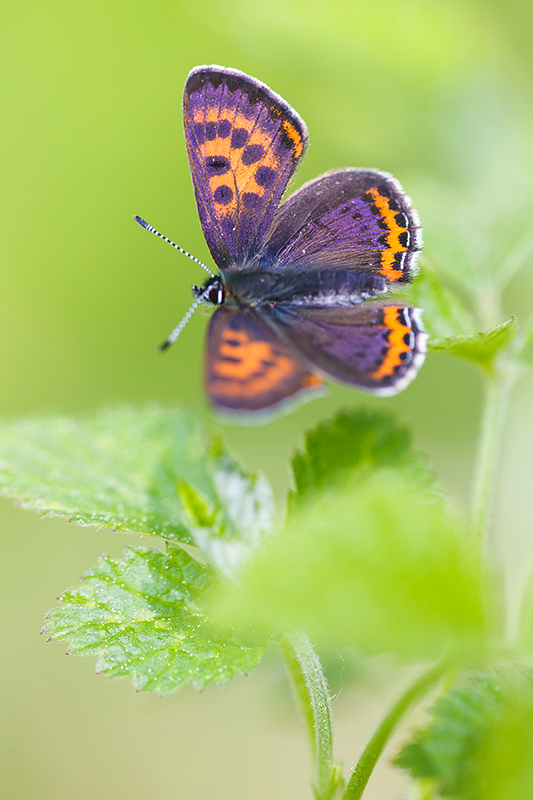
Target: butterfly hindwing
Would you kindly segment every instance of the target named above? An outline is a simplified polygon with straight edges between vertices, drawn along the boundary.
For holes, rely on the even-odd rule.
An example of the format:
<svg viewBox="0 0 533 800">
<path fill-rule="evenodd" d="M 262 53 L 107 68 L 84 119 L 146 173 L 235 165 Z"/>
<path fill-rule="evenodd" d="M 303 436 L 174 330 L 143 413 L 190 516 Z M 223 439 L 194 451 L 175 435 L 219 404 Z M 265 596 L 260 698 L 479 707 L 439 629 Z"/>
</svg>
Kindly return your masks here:
<svg viewBox="0 0 533 800">
<path fill-rule="evenodd" d="M 236 263 L 241 265 L 259 249 L 270 226 L 284 190 L 305 150 L 308 136 L 305 124 L 293 109 L 265 85 L 238 71 L 216 66 L 196 67 L 189 75 L 185 87 L 183 106 L 185 135 L 190 167 L 202 229 L 215 262 L 222 269 Z"/>
<path fill-rule="evenodd" d="M 388 283 L 408 282 L 416 272 L 416 258 L 421 246 L 421 233 L 418 218 L 400 184 L 391 176 L 378 171 L 352 168 L 333 171 L 307 183 L 282 204 L 275 218 L 265 244 L 265 251 L 274 269 L 286 268 L 306 270 L 332 268 L 347 268 L 383 276 Z"/>
<path fill-rule="evenodd" d="M 421 324 L 419 309 L 396 304 L 367 303 L 356 307 L 348 308 L 301 308 L 285 304 L 270 307 L 263 312 L 294 352 L 306 363 L 319 372 L 340 381 L 379 395 L 392 395 L 403 389 L 415 376 L 425 357 L 427 336 Z"/>
<path fill-rule="evenodd" d="M 211 317 L 208 333 L 205 380 L 207 392 L 212 404 L 219 409 L 229 411 L 261 411 L 274 407 L 296 394 L 321 388 L 323 383 L 320 377 L 309 370 L 285 344 L 266 322 L 252 312 L 220 306 Z"/>
</svg>

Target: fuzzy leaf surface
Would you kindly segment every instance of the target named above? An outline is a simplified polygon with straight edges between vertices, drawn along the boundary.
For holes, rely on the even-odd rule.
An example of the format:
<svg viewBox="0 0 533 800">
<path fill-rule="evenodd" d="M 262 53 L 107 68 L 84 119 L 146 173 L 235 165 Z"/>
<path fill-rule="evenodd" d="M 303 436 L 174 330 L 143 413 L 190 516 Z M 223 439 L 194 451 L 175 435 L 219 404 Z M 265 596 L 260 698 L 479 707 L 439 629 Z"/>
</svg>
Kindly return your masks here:
<svg viewBox="0 0 533 800">
<path fill-rule="evenodd" d="M 199 602 L 215 580 L 212 568 L 201 564 L 181 548 L 169 545 L 166 553 L 141 547 L 127 548 L 121 560 L 102 556 L 97 566 L 86 573 L 80 586 L 70 589 L 60 597 L 60 605 L 50 612 L 43 632 L 50 641 L 69 642 L 68 654 L 97 657 L 96 672 L 110 678 L 131 677 L 136 689 L 168 695 L 190 681 L 197 688 L 202 689 L 213 683 L 224 684 L 236 674 L 248 674 L 262 658 L 264 645 L 229 628 L 220 629 L 199 609 Z"/>
<path fill-rule="evenodd" d="M 411 742 L 405 746 L 395 761 L 397 765 L 409 771 L 411 776 L 433 785 L 438 797 L 460 800 L 506 800 L 510 798 L 530 798 L 533 793 L 533 670 L 499 667 L 483 673 L 463 675 L 449 692 L 438 699 L 431 710 L 429 726 L 415 734 Z"/>
<path fill-rule="evenodd" d="M 270 488 L 263 477 L 246 474 L 218 442 L 207 440 L 194 416 L 174 407 L 162 407 L 154 404 L 143 407 L 118 407 L 106 409 L 86 418 L 50 416 L 32 420 L 5 422 L 0 425 L 0 492 L 28 508 L 49 516 L 64 516 L 81 525 L 105 526 L 127 532 L 160 535 L 170 540 L 196 544 L 212 564 L 227 574 L 232 574 L 273 527 L 274 507 Z"/>
</svg>

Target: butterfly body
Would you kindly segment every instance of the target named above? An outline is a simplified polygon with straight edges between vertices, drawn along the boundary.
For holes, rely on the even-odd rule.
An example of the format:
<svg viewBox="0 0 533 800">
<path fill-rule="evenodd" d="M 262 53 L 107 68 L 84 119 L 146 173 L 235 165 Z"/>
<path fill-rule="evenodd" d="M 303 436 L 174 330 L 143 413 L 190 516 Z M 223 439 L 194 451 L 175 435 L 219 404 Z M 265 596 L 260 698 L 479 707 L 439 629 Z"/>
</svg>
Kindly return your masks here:
<svg viewBox="0 0 533 800">
<path fill-rule="evenodd" d="M 205 379 L 208 395 L 215 408 L 245 416 L 267 411 L 302 393 L 320 391 L 327 376 L 375 394 L 395 394 L 413 378 L 424 359 L 426 338 L 418 310 L 382 298 L 390 290 L 413 279 L 421 243 L 419 220 L 400 184 L 391 176 L 377 170 L 349 168 L 332 171 L 309 182 L 282 203 L 282 196 L 308 145 L 306 124 L 286 102 L 265 85 L 243 73 L 216 65 L 192 69 L 185 86 L 183 110 L 185 137 L 200 221 L 211 254 L 220 271 L 201 287 L 192 287 L 197 299 L 216 306 L 208 328 Z"/>
<path fill-rule="evenodd" d="M 224 302 L 233 303 L 241 307 L 287 302 L 291 304 L 311 307 L 356 305 L 367 299 L 387 292 L 387 287 L 383 278 L 347 270 L 325 270 L 311 271 L 287 270 L 280 272 L 265 270 L 242 270 L 228 271 L 221 279 L 221 284 L 224 288 Z M 209 280 L 202 289 L 208 289 Z"/>
</svg>

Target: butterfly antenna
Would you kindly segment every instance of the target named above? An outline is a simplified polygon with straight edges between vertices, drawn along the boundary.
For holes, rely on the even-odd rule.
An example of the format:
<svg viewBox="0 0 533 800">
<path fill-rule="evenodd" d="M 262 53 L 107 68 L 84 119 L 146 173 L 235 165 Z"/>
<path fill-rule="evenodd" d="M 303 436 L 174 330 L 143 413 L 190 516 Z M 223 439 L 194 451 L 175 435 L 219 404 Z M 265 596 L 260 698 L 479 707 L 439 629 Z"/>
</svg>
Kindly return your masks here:
<svg viewBox="0 0 533 800">
<path fill-rule="evenodd" d="M 168 349 L 177 339 L 199 305 L 207 298 L 210 289 L 198 296 L 178 324 L 163 343 L 158 347 L 158 352 L 162 353 Z"/>
<path fill-rule="evenodd" d="M 214 273 L 202 262 L 194 256 L 176 244 L 171 240 L 159 232 L 152 226 L 143 219 L 137 215 L 134 215 L 134 220 L 142 227 L 151 232 L 168 243 L 177 250 L 192 260 L 201 267 L 213 277 Z"/>
</svg>

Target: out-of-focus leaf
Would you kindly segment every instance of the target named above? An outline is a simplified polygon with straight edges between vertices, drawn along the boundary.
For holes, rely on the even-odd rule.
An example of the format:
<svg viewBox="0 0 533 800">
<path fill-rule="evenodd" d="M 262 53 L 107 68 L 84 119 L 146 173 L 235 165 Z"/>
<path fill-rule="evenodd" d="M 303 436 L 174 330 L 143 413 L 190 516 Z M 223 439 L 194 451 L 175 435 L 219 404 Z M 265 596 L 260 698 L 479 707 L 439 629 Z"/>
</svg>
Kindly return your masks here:
<svg viewBox="0 0 533 800">
<path fill-rule="evenodd" d="M 520 616 L 518 637 L 519 645 L 524 653 L 527 653 L 528 657 L 533 653 L 533 570 L 529 576 L 524 589 Z"/>
<path fill-rule="evenodd" d="M 141 408 L 115 407 L 81 419 L 53 416 L 27 421 L 4 422 L 0 426 L 0 491 L 24 507 L 39 510 L 43 515 L 67 517 L 78 524 L 104 526 L 127 532 L 159 535 L 171 540 L 194 544 L 200 547 L 210 562 L 227 574 L 232 574 L 273 527 L 274 507 L 270 488 L 263 477 L 245 474 L 218 442 L 207 442 L 194 416 L 174 407 L 163 407 L 153 404 Z"/>
<path fill-rule="evenodd" d="M 321 423 L 313 429 L 307 432 L 303 449 L 295 452 L 292 458 L 295 491 L 292 496 L 293 506 L 299 505 L 315 498 L 318 491 L 342 485 L 345 480 L 363 480 L 377 469 L 386 468 L 395 468 L 410 476 L 419 487 L 439 497 L 434 487 L 434 476 L 425 463 L 424 458 L 412 449 L 411 435 L 407 427 L 399 424 L 392 414 L 368 409 L 360 409 L 350 412 L 341 412 L 332 419 Z"/>
<path fill-rule="evenodd" d="M 440 797 L 461 800 L 524 800 L 533 796 L 533 671 L 500 667 L 481 674 L 462 676 L 451 691 L 439 698 L 433 706 L 429 726 L 414 735 L 412 742 L 406 745 L 396 760 L 397 765 L 408 770 L 413 777 L 422 779 L 438 787 Z"/>
<path fill-rule="evenodd" d="M 438 788 L 435 781 L 430 779 L 419 779 L 410 783 L 407 790 L 406 800 L 436 800 L 438 797 Z"/>
<path fill-rule="evenodd" d="M 516 334 L 518 327 L 515 317 L 511 317 L 509 320 L 485 332 L 467 335 L 455 336 L 442 339 L 429 340 L 428 349 L 445 353 L 473 361 L 490 370 L 494 358 L 500 351 L 509 347 Z"/>
<path fill-rule="evenodd" d="M 81 585 L 66 592 L 60 599 L 61 604 L 50 612 L 43 631 L 51 641 L 69 642 L 68 653 L 76 655 L 97 656 L 97 672 L 111 678 L 131 676 L 137 690 L 158 692 L 163 695 L 172 693 L 190 681 L 200 690 L 213 683 L 224 684 L 236 674 L 248 674 L 261 659 L 264 645 L 230 629 L 218 629 L 199 609 L 199 601 L 213 582 L 214 574 L 210 568 L 199 563 L 181 548 L 169 545 L 166 553 L 141 547 L 127 548 L 121 561 L 102 556 L 97 567 L 85 573 Z"/>
<path fill-rule="evenodd" d="M 488 286 L 502 290 L 531 254 L 533 202 L 531 153 L 528 138 L 524 133 L 528 126 L 525 108 L 516 102 L 517 95 L 497 79 L 490 70 L 472 77 L 449 95 L 450 102 L 441 108 L 440 143 L 446 166 L 446 180 L 435 180 L 426 175 L 418 182 L 418 187 L 410 186 L 423 222 L 427 252 L 442 274 L 447 273 L 473 296 L 479 296 Z"/>
<path fill-rule="evenodd" d="M 423 311 L 423 320 L 424 326 L 431 339 L 437 339 L 466 334 L 475 331 L 475 323 L 471 314 L 464 306 L 459 297 L 442 284 L 437 274 L 427 263 L 423 265 L 420 276 L 416 278 L 409 292 L 409 302 L 414 306 L 420 307 Z"/>
<path fill-rule="evenodd" d="M 533 320 L 531 320 L 526 329 L 517 354 L 517 358 L 524 364 L 529 366 L 533 365 Z"/>
<path fill-rule="evenodd" d="M 488 623 L 481 591 L 481 574 L 478 553 L 467 545 L 466 535 L 459 524 L 445 515 L 441 507 L 422 496 L 416 484 L 396 470 L 383 468 L 361 481 L 359 476 L 299 507 L 292 515 L 285 529 L 245 571 L 242 584 L 226 598 L 226 608 L 238 616 L 283 629 L 305 627 L 314 639 L 336 646 L 352 643 L 365 653 L 391 652 L 407 659 L 433 658 L 446 649 L 478 647 Z"/>
<path fill-rule="evenodd" d="M 513 180 L 498 184 L 495 180 L 492 185 L 471 185 L 468 191 L 463 187 L 441 183 L 427 184 L 416 193 L 418 209 L 424 221 L 424 229 L 427 252 L 441 273 L 446 274 L 473 295 L 477 294 L 482 286 L 493 283 L 502 290 L 531 253 L 531 216 L 533 212 L 533 196 L 530 185 L 523 185 L 517 190 Z M 530 174 L 524 173 L 524 182 L 531 184 Z"/>
</svg>

